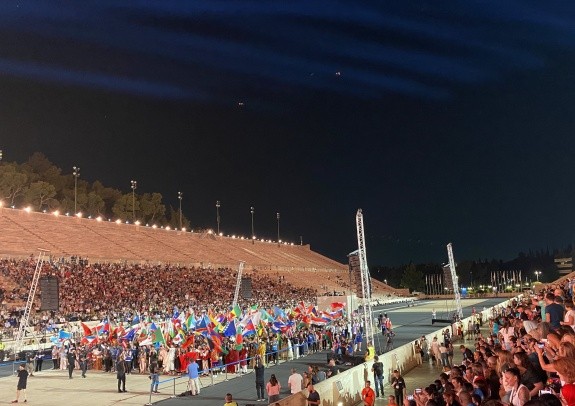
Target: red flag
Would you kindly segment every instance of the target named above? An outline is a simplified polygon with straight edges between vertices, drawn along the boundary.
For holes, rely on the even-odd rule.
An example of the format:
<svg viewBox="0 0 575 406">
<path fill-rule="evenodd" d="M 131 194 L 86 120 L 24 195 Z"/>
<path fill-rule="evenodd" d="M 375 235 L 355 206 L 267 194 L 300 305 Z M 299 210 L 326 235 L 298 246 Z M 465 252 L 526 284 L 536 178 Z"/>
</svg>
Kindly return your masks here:
<svg viewBox="0 0 575 406">
<path fill-rule="evenodd" d="M 330 304 L 332 310 L 335 311 L 339 310 L 345 307 L 345 304 L 340 302 L 334 302 Z"/>
<path fill-rule="evenodd" d="M 193 334 L 191 334 L 182 345 L 182 348 L 187 348 L 192 345 L 194 344 L 195 338 Z"/>
<path fill-rule="evenodd" d="M 90 336 L 92 335 L 92 331 L 85 323 L 81 322 L 81 326 L 84 332 L 84 336 Z"/>
</svg>

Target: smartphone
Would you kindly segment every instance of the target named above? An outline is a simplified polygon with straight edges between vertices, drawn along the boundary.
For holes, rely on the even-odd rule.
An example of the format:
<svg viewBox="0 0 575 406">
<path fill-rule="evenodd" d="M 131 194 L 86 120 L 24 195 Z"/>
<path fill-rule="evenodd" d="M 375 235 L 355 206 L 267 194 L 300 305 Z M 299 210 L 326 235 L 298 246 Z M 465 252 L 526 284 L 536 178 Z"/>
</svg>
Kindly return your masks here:
<svg viewBox="0 0 575 406">
<path fill-rule="evenodd" d="M 543 395 L 544 394 L 553 394 L 553 392 L 549 389 L 543 389 L 545 390 L 540 390 L 539 392 L 539 396 Z"/>
<path fill-rule="evenodd" d="M 415 393 L 421 393 L 422 391 L 422 389 L 421 388 L 417 388 L 416 390 L 415 388 Z"/>
<path fill-rule="evenodd" d="M 408 401 L 414 400 L 414 396 L 412 395 L 408 395 L 407 398 Z"/>
<path fill-rule="evenodd" d="M 542 349 L 546 346 L 545 345 L 544 343 L 538 343 L 537 346 Z"/>
</svg>

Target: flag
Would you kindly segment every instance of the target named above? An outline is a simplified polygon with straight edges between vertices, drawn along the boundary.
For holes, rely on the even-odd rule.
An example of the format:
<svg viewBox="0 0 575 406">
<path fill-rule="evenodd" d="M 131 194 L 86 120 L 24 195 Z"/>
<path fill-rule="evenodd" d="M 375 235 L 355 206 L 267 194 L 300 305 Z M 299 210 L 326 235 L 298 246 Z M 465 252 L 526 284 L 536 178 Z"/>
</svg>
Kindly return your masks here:
<svg viewBox="0 0 575 406">
<path fill-rule="evenodd" d="M 94 344 L 98 342 L 98 338 L 97 336 L 89 335 L 91 336 L 86 336 L 82 338 L 81 343 L 84 344 L 90 344 L 94 343 Z"/>
<path fill-rule="evenodd" d="M 142 348 L 142 346 L 151 345 L 153 344 L 153 342 L 151 338 L 146 338 L 146 339 L 140 342 L 139 344 Z"/>
<path fill-rule="evenodd" d="M 167 345 L 163 334 L 161 328 L 157 328 L 152 334 L 152 341 L 154 344 L 159 343 L 165 345 Z"/>
<path fill-rule="evenodd" d="M 194 344 L 195 338 L 194 334 L 190 334 L 182 345 L 182 348 L 187 348 L 190 346 Z"/>
<path fill-rule="evenodd" d="M 188 330 L 195 329 L 196 327 L 197 322 L 195 318 L 193 313 L 191 314 L 190 314 L 186 321 L 185 325 L 186 325 Z"/>
<path fill-rule="evenodd" d="M 270 323 L 274 321 L 273 317 L 266 311 L 262 309 L 261 312 L 261 321 L 266 322 L 270 322 Z"/>
<path fill-rule="evenodd" d="M 81 322 L 81 326 L 83 330 L 84 334 L 84 336 L 90 336 L 92 335 L 92 331 L 85 323 Z"/>
<path fill-rule="evenodd" d="M 60 330 L 59 335 L 60 336 L 58 336 L 60 340 L 64 340 L 72 338 L 72 334 L 69 332 L 63 331 L 65 330 Z"/>
<path fill-rule="evenodd" d="M 240 317 L 242 313 L 240 308 L 239 305 L 236 304 L 233 308 L 230 313 L 231 318 L 230 319 L 236 318 L 236 319 Z"/>
<path fill-rule="evenodd" d="M 287 317 L 284 311 L 285 310 L 283 310 L 277 306 L 275 306 L 273 307 L 274 315 L 277 319 L 278 318 L 286 319 Z"/>
<path fill-rule="evenodd" d="M 200 332 L 205 331 L 207 331 L 208 327 L 210 323 L 208 316 L 204 315 L 199 321 L 196 325 L 196 331 Z"/>
<path fill-rule="evenodd" d="M 237 333 L 234 320 L 231 320 L 223 332 L 224 337 L 228 337 L 235 336 Z"/>
<path fill-rule="evenodd" d="M 208 336 L 210 344 L 211 342 L 211 347 L 217 351 L 218 353 L 222 353 L 222 349 L 221 344 L 222 344 L 220 336 L 216 333 L 212 331 L 211 330 L 209 337 Z"/>
<path fill-rule="evenodd" d="M 246 325 L 242 334 L 244 337 L 248 335 L 252 335 L 256 333 L 255 327 L 252 321 L 250 320 L 249 320 Z"/>
<path fill-rule="evenodd" d="M 121 335 L 121 339 L 129 341 L 133 341 L 136 333 L 136 329 L 135 328 L 131 328 L 127 333 L 122 336 Z"/>
<path fill-rule="evenodd" d="M 107 322 L 103 323 L 98 324 L 98 327 L 100 327 L 98 330 L 98 334 L 101 334 L 105 332 L 110 332 L 110 324 Z"/>
<path fill-rule="evenodd" d="M 330 304 L 332 310 L 335 311 L 342 309 L 345 307 L 345 303 L 338 302 L 334 302 Z"/>
</svg>

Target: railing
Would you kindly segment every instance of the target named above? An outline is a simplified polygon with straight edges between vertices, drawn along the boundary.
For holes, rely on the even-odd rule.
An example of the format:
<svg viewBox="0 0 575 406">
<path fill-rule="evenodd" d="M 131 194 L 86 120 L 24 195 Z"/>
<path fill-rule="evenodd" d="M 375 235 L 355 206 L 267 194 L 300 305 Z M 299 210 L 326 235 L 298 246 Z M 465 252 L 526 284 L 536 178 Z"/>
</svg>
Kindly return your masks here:
<svg viewBox="0 0 575 406">
<path fill-rule="evenodd" d="M 297 359 L 308 354 L 304 352 L 304 347 L 310 345 L 302 343 L 290 348 L 274 351 L 266 352 L 264 355 L 267 361 L 266 364 L 270 363 L 270 359 L 275 358 L 278 362 L 291 360 L 288 352 L 293 351 L 293 359 Z M 251 361 L 256 359 L 259 356 L 255 356 L 225 364 L 215 366 L 206 370 L 197 371 L 200 376 L 208 373 L 210 379 L 208 386 L 212 386 L 219 382 L 214 382 L 214 377 L 218 374 L 224 374 L 225 377 L 222 381 L 227 381 L 229 380 L 227 368 L 229 366 L 239 365 L 245 362 L 249 366 Z M 183 374 L 159 381 L 158 386 L 159 389 L 162 384 L 165 391 L 169 387 L 172 392 L 171 397 L 176 397 L 176 386 L 185 383 L 187 392 L 189 385 L 189 377 L 187 373 Z M 146 406 L 152 405 L 153 387 L 153 380 L 150 385 L 149 400 Z M 281 353 L 286 353 L 286 357 L 282 360 L 280 356 Z M 178 383 L 177 381 L 188 377 L 188 381 L 182 381 Z M 205 386 L 199 378 L 200 388 Z"/>
</svg>

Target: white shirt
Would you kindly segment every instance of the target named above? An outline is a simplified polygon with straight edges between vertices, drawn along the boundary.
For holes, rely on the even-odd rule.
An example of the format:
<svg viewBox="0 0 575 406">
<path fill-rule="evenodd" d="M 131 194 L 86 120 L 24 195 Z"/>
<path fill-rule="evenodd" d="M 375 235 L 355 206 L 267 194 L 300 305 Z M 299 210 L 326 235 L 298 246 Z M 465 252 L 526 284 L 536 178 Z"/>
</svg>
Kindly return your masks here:
<svg viewBox="0 0 575 406">
<path fill-rule="evenodd" d="M 301 374 L 297 373 L 294 373 L 289 376 L 288 381 L 288 387 L 289 387 L 292 394 L 294 394 L 300 392 L 302 387 L 303 378 Z"/>
</svg>

